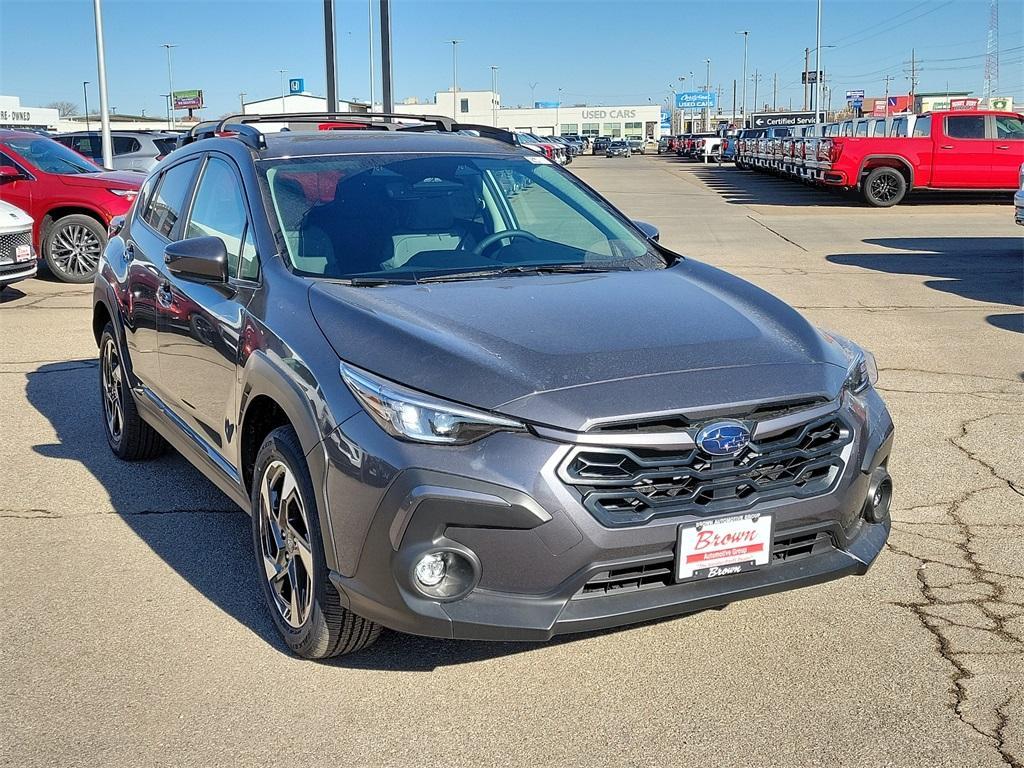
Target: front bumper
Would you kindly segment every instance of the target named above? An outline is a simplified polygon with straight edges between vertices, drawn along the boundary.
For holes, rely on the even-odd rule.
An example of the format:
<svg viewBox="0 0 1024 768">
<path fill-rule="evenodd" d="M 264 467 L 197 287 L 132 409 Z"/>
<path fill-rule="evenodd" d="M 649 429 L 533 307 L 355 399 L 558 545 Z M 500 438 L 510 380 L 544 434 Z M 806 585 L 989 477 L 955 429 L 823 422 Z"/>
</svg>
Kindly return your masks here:
<svg viewBox="0 0 1024 768">
<path fill-rule="evenodd" d="M 447 638 L 494 640 L 545 640 L 560 634 L 607 628 L 698 611 L 744 599 L 866 572 L 885 544 L 890 528 L 888 518 L 873 524 L 861 515 L 872 471 L 888 462 L 893 430 L 891 419 L 876 392 L 869 391 L 855 404 L 859 414 L 844 471 L 827 494 L 801 499 L 783 498 L 757 504 L 753 509 L 774 515 L 773 560 L 759 569 L 700 581 L 674 582 L 674 559 L 679 525 L 701 519 L 691 515 L 653 519 L 642 525 L 610 528 L 600 524 L 556 474 L 571 446 L 525 434 L 499 434 L 453 452 L 391 441 L 372 460 L 364 449 L 359 455 L 359 472 L 354 474 L 352 446 L 380 443 L 381 431 L 361 413 L 348 421 L 330 442 L 326 491 L 337 558 L 331 578 L 347 606 L 357 613 L 401 632 Z M 414 586 L 411 567 L 422 554 L 438 546 L 468 553 L 479 566 L 479 581 L 465 598 L 444 602 L 427 597 Z M 610 573 L 651 573 L 668 568 L 667 577 L 612 591 L 587 591 Z M 447 456 L 445 466 L 429 466 L 432 457 Z M 372 511 L 360 520 L 356 510 L 372 504 Z"/>
</svg>

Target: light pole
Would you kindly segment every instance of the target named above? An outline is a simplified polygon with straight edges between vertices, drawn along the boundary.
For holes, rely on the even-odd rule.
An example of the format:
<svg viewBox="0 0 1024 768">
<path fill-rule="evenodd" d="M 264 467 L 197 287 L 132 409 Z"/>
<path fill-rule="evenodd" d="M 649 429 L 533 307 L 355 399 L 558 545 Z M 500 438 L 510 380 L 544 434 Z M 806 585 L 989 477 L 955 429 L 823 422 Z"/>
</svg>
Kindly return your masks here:
<svg viewBox="0 0 1024 768">
<path fill-rule="evenodd" d="M 112 143 L 108 110 L 104 41 L 101 4 L 100 0 L 94 0 L 94 15 L 96 42 L 101 129 L 101 140 L 103 164 L 105 168 L 112 168 Z"/>
<path fill-rule="evenodd" d="M 173 127 L 172 105 L 173 99 L 172 71 L 171 54 L 171 50 L 179 45 L 166 43 L 161 45 L 166 49 L 167 62 L 169 102 L 168 111 L 168 129 L 172 131 Z"/>
<path fill-rule="evenodd" d="M 89 117 L 89 110 L 88 101 L 87 86 L 91 81 L 83 81 L 83 90 L 85 110 L 85 116 L 86 120 L 87 132 L 91 132 Z"/>
<path fill-rule="evenodd" d="M 497 106 L 498 102 L 497 95 L 497 74 L 499 67 L 495 65 L 491 65 L 490 68 L 491 72 L 492 108 L 492 122 L 495 128 L 497 126 Z"/>
<path fill-rule="evenodd" d="M 744 38 L 743 63 L 742 66 L 742 80 L 740 113 L 743 118 L 740 126 L 745 126 L 745 105 L 747 72 L 747 58 L 749 30 L 735 32 L 738 34 L 742 34 Z"/>
<path fill-rule="evenodd" d="M 284 76 L 287 71 L 286 69 L 279 69 L 280 85 L 281 111 L 282 115 L 286 112 L 285 91 L 285 80 Z"/>
<path fill-rule="evenodd" d="M 710 96 L 705 96 L 705 103 L 706 105 L 704 110 L 703 131 L 710 131 Z M 711 63 L 711 59 L 707 58 L 705 61 L 707 67 L 705 91 L 706 95 L 711 93 L 710 83 Z"/>
<path fill-rule="evenodd" d="M 452 46 L 453 85 L 452 89 L 453 97 L 453 119 L 458 120 L 458 94 L 457 71 L 457 46 L 462 40 L 453 39 L 448 41 Z"/>
<path fill-rule="evenodd" d="M 815 122 L 822 122 L 819 118 L 821 106 L 822 85 L 821 42 L 821 30 L 822 0 L 817 0 L 816 37 L 815 64 Z"/>
</svg>

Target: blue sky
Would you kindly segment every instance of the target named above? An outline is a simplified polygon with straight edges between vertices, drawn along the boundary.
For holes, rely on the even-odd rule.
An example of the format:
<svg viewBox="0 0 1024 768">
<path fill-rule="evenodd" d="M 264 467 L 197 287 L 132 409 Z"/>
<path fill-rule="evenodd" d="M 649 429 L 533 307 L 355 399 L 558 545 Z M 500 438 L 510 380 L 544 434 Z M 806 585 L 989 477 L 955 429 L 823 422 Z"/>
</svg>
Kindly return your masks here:
<svg viewBox="0 0 1024 768">
<path fill-rule="evenodd" d="M 779 105 L 802 106 L 803 49 L 815 45 L 815 0 L 663 2 L 584 0 L 392 0 L 395 95 L 425 97 L 451 85 L 451 48 L 444 40 L 459 38 L 459 87 L 472 90 L 490 87 L 490 65 L 499 65 L 499 88 L 505 105 L 530 104 L 532 82 L 537 100 L 562 99 L 564 103 L 623 104 L 661 103 L 681 74 L 704 84 L 706 58 L 712 58 L 712 87 L 722 86 L 725 104 L 731 104 L 733 78 L 741 78 L 743 29 L 750 30 L 748 73 L 760 72 L 759 102 L 771 101 L 773 74 L 778 73 Z M 309 91 L 324 93 L 322 0 L 203 0 L 103 0 L 110 103 L 121 113 L 163 114 L 167 80 L 164 42 L 173 42 L 174 89 L 203 88 L 208 106 L 202 115 L 211 117 L 236 108 L 241 90 L 251 99 L 278 95 L 281 68 L 291 77 L 304 76 Z M 981 90 L 988 19 L 988 0 L 824 0 L 823 26 L 824 62 L 836 94 L 858 88 L 880 96 L 891 74 L 890 92 L 907 93 L 910 50 L 916 46 L 920 69 L 919 91 Z M 82 104 L 82 80 L 90 80 L 90 107 L 98 104 L 91 0 L 0 0 L 0 93 L 20 96 L 24 105 L 39 106 L 60 99 Z M 367 0 L 336 0 L 341 98 L 369 96 Z M 999 93 L 1024 104 L 1024 2 L 1001 0 Z M 748 104 L 754 92 L 748 76 Z"/>
</svg>

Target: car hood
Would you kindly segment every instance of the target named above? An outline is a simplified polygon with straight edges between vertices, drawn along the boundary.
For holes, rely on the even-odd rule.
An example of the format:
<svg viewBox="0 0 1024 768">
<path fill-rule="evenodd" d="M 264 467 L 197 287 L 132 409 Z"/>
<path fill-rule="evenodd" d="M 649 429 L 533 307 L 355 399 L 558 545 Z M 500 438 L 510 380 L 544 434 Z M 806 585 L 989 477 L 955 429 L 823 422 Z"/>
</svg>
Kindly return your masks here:
<svg viewBox="0 0 1024 768">
<path fill-rule="evenodd" d="M 80 174 L 69 174 L 60 176 L 61 180 L 69 186 L 114 188 L 119 189 L 139 189 L 147 176 L 138 172 L 120 171 L 105 171 L 96 173 Z"/>
<path fill-rule="evenodd" d="M 434 284 L 361 287 L 315 282 L 308 295 L 315 321 L 342 360 L 412 388 L 465 404 L 567 429 L 587 429 L 593 422 L 658 413 L 707 410 L 715 406 L 837 396 L 846 376 L 846 356 L 837 344 L 827 340 L 796 311 L 753 285 L 699 262 L 686 260 L 664 270 L 507 277 Z"/>
</svg>

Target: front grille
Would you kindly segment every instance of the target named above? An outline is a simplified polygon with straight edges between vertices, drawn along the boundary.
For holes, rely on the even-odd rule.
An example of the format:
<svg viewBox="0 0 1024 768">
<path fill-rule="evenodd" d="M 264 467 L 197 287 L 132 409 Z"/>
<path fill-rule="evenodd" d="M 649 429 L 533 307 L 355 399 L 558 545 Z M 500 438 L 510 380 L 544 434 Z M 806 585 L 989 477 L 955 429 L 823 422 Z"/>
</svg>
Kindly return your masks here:
<svg viewBox="0 0 1024 768">
<path fill-rule="evenodd" d="M 575 595 L 573 599 L 600 597 L 620 592 L 636 591 L 661 588 L 674 584 L 675 556 L 668 556 L 650 562 L 613 568 L 594 574 Z M 790 562 L 819 554 L 836 547 L 833 535 L 827 531 L 813 531 L 808 533 L 792 534 L 783 533 L 775 537 L 772 546 L 772 563 Z"/>
<path fill-rule="evenodd" d="M 843 469 L 842 449 L 852 440 L 852 431 L 838 414 L 832 413 L 774 436 L 751 443 L 734 457 L 708 457 L 696 449 L 681 452 L 639 448 L 575 447 L 560 469 L 561 479 L 580 493 L 583 505 L 602 523 L 609 526 L 637 525 L 654 518 L 685 514 L 709 516 L 745 509 L 760 501 L 786 497 L 805 498 L 827 492 Z"/>
<path fill-rule="evenodd" d="M 19 246 L 31 244 L 31 231 L 27 230 L 22 232 L 8 233 L 0 234 L 0 263 L 15 262 L 15 249 Z"/>
</svg>

